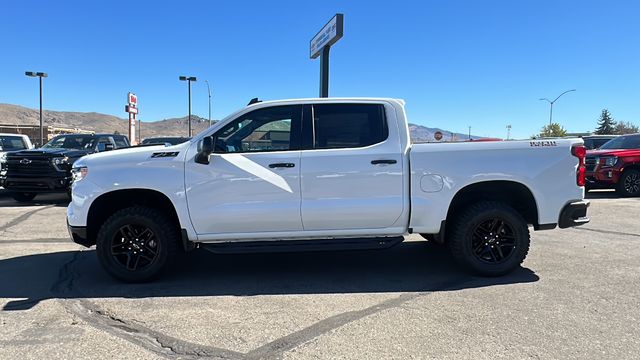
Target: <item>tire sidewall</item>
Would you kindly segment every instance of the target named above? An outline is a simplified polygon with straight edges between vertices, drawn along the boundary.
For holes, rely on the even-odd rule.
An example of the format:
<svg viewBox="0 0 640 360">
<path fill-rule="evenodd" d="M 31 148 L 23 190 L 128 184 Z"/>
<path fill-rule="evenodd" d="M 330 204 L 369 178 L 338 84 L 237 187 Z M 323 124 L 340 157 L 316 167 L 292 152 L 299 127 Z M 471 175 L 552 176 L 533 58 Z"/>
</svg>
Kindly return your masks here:
<svg viewBox="0 0 640 360">
<path fill-rule="evenodd" d="M 148 216 L 129 212 L 125 217 L 122 210 L 112 216 L 102 227 L 98 234 L 96 242 L 96 250 L 98 258 L 105 270 L 118 279 L 128 282 L 139 282 L 148 280 L 156 276 L 164 267 L 168 259 L 168 252 L 169 240 L 167 234 L 163 232 L 159 223 L 162 219 L 153 220 Z M 128 224 L 135 225 L 141 225 L 149 227 L 156 236 L 158 256 L 151 265 L 142 270 L 134 271 L 128 270 L 111 255 L 112 240 L 121 227 Z"/>
</svg>

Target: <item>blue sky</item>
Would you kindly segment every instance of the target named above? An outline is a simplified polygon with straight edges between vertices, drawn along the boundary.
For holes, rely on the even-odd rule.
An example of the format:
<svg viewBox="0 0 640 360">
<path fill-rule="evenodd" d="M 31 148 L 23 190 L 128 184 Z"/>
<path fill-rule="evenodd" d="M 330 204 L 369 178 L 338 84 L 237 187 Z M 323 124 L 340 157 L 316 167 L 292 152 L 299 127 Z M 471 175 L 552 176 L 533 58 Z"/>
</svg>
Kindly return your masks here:
<svg viewBox="0 0 640 360">
<path fill-rule="evenodd" d="M 125 118 L 124 107 L 128 90 L 139 96 L 140 119 L 148 121 L 187 115 L 187 84 L 178 80 L 179 74 L 199 77 L 193 88 L 193 113 L 207 118 L 207 78 L 213 87 L 213 119 L 218 119 L 245 105 L 253 96 L 268 99 L 314 97 L 318 94 L 319 60 L 309 60 L 309 40 L 337 11 L 345 14 L 345 37 L 332 47 L 330 96 L 367 96 L 404 98 L 407 102 L 407 111 L 411 122 L 466 133 L 469 125 L 477 135 L 506 137 L 506 125 L 511 123 L 513 136 L 524 138 L 537 132 L 548 121 L 549 107 L 540 97 L 554 98 L 567 89 L 578 89 L 563 96 L 554 107 L 554 120 L 573 132 L 593 130 L 602 108 L 608 108 L 616 120 L 640 122 L 640 1 L 487 0 L 393 1 L 144 1 L 36 1 L 20 0 L 0 4 L 0 102 L 37 108 L 37 80 L 24 76 L 25 69 L 50 73 L 44 85 L 46 109 L 106 113 Z"/>
</svg>

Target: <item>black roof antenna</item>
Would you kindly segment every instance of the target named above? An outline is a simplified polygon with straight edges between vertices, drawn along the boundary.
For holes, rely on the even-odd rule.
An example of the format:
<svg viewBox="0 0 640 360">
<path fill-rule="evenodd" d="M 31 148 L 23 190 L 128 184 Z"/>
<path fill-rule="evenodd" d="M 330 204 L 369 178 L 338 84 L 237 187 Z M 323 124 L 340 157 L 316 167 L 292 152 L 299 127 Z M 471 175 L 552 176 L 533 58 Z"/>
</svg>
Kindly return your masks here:
<svg viewBox="0 0 640 360">
<path fill-rule="evenodd" d="M 257 103 L 261 102 L 261 100 L 260 100 L 256 97 L 257 98 L 252 98 L 247 105 L 247 106 Z"/>
</svg>

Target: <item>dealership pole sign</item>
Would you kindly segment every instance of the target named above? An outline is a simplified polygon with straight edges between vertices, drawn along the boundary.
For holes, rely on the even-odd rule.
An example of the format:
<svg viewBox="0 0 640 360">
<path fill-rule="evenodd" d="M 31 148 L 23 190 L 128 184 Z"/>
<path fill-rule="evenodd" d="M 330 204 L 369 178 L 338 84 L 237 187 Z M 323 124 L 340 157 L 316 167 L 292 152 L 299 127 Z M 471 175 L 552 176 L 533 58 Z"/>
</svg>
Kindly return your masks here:
<svg viewBox="0 0 640 360">
<path fill-rule="evenodd" d="M 130 92 L 129 92 L 127 96 L 128 100 L 127 101 L 127 105 L 125 106 L 125 110 L 129 115 L 129 127 L 128 125 L 129 130 L 128 134 L 131 145 L 137 145 L 136 136 L 136 128 L 135 130 L 136 123 L 136 119 L 138 112 L 138 100 L 136 95 Z"/>
<path fill-rule="evenodd" d="M 320 97 L 328 97 L 329 75 L 329 57 L 330 47 L 335 43 L 342 38 L 344 26 L 344 14 L 337 13 L 311 40 L 310 43 L 310 58 L 313 59 L 320 57 Z"/>
</svg>

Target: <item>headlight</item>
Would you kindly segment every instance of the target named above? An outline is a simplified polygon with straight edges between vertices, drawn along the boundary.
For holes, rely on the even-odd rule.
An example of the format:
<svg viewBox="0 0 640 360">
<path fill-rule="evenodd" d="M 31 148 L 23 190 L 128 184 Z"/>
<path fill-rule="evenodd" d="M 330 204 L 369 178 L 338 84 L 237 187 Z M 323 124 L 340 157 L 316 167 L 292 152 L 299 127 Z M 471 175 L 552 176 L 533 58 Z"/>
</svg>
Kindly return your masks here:
<svg viewBox="0 0 640 360">
<path fill-rule="evenodd" d="M 79 181 L 85 178 L 88 174 L 88 168 L 85 166 L 81 167 L 75 167 L 71 170 L 72 176 L 72 181 L 75 182 Z"/>
<path fill-rule="evenodd" d="M 68 158 L 66 157 L 57 157 L 52 159 L 52 163 L 57 166 L 58 165 L 60 165 L 68 163 Z"/>
<path fill-rule="evenodd" d="M 65 171 L 65 169 L 61 169 L 60 166 L 63 165 L 68 164 L 68 157 L 57 157 L 52 159 L 51 161 L 56 170 L 61 171 Z"/>
<path fill-rule="evenodd" d="M 601 157 L 600 160 L 601 165 L 605 167 L 611 167 L 613 166 L 617 163 L 618 159 L 617 157 L 613 156 L 609 156 L 607 157 Z"/>
<path fill-rule="evenodd" d="M 2 153 L 0 156 L 0 163 L 6 163 L 7 161 L 7 153 Z"/>
</svg>

